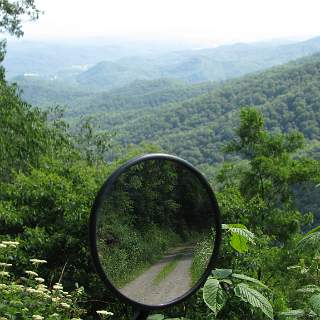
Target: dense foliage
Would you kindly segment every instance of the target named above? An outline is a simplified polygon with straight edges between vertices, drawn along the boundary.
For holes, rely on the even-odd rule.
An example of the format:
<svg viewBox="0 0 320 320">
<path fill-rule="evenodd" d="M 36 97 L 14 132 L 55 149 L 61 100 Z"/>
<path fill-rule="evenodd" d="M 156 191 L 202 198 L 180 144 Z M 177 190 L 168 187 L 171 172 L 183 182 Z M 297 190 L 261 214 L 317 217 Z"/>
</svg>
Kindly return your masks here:
<svg viewBox="0 0 320 320">
<path fill-rule="evenodd" d="M 75 126 L 80 120 L 82 116 L 94 116 L 102 129 L 116 131 L 116 141 L 124 145 L 132 143 L 151 142 L 160 145 L 162 149 L 170 153 L 174 153 L 196 164 L 200 164 L 208 173 L 213 170 L 208 168 L 207 164 L 215 164 L 230 158 L 221 148 L 224 143 L 233 137 L 233 129 L 238 123 L 238 112 L 239 108 L 250 105 L 259 108 L 265 116 L 266 127 L 271 131 L 281 131 L 288 132 L 295 130 L 301 131 L 310 142 L 310 147 L 306 151 L 313 156 L 319 157 L 319 97 L 319 55 L 310 57 L 257 74 L 215 85 L 210 84 L 188 85 L 173 80 L 141 81 L 135 82 L 128 86 L 105 93 L 96 93 L 92 92 L 85 97 L 73 90 L 69 91 L 69 99 L 57 98 L 56 102 L 67 104 L 66 118 Z M 51 100 L 49 90 L 58 96 L 63 92 L 60 87 L 49 86 L 44 83 L 45 91 L 36 89 L 30 92 L 26 86 L 26 93 L 30 100 L 46 106 Z M 25 81 L 31 87 L 33 81 Z M 38 97 L 44 91 L 44 99 Z M 37 96 L 37 102 L 32 96 Z"/>
<path fill-rule="evenodd" d="M 289 132 L 295 129 L 300 131 L 309 139 L 319 139 L 319 75 L 320 65 L 319 55 L 273 69 L 262 73 L 227 82 L 215 88 L 211 92 L 178 104 L 173 103 L 154 109 L 147 108 L 109 113 L 107 118 L 102 110 L 96 115 L 101 126 L 107 128 L 113 127 L 118 133 L 117 138 L 122 144 L 150 141 L 160 144 L 165 151 L 172 152 L 187 159 L 193 163 L 202 164 L 213 164 L 229 158 L 220 150 L 224 142 L 231 139 L 233 135 L 233 129 L 238 125 L 238 112 L 239 108 L 250 105 L 259 108 L 265 116 L 266 125 L 269 130 Z"/>
<path fill-rule="evenodd" d="M 181 317 L 194 320 L 223 319 L 231 320 L 288 318 L 315 319 L 320 318 L 319 277 L 319 226 L 311 230 L 314 215 L 319 209 L 319 196 L 320 175 L 319 152 L 320 98 L 319 94 L 320 56 L 317 55 L 257 74 L 215 85 L 205 84 L 189 86 L 172 80 L 140 81 L 108 94 L 98 93 L 100 101 L 107 100 L 109 104 L 92 110 L 98 120 L 73 119 L 75 125 L 72 129 L 62 120 L 59 108 L 44 112 L 24 102 L 17 87 L 9 84 L 1 76 L 0 87 L 0 313 L 1 319 L 49 319 L 55 316 L 59 319 L 76 319 L 81 316 L 91 319 L 113 316 L 117 319 L 126 319 L 132 315 L 132 309 L 120 303 L 102 284 L 95 273 L 88 248 L 88 218 L 95 195 L 105 178 L 127 159 L 151 151 L 164 151 L 176 153 L 199 165 L 211 174 L 224 221 L 223 232 L 224 236 L 218 265 L 199 292 L 181 305 L 164 311 L 165 315 L 155 314 L 149 319 L 168 319 Z M 151 173 L 157 177 L 147 187 L 138 207 L 144 207 L 153 211 L 156 205 L 161 214 L 152 216 L 159 222 L 155 227 L 146 217 L 137 215 L 125 191 L 115 195 L 123 197 L 124 218 L 132 218 L 132 224 L 118 220 L 109 232 L 116 241 L 121 233 L 126 258 L 111 255 L 120 272 L 134 271 L 140 267 L 130 255 L 145 246 L 145 252 L 153 259 L 164 252 L 155 252 L 162 246 L 163 251 L 184 238 L 196 221 L 189 217 L 184 222 L 180 215 L 178 201 L 156 203 L 152 183 L 161 185 L 162 196 L 173 193 L 168 183 L 180 178 L 185 201 L 184 211 L 191 210 L 194 195 L 187 187 L 191 185 L 186 175 L 178 176 L 166 167 Z M 0 1 L 0 10 L 8 13 L 2 19 L 3 26 L 13 34 L 21 35 L 19 15 L 27 14 L 35 18 L 38 13 L 31 1 L 22 1 L 11 7 L 9 1 Z M 211 238 L 198 238 L 192 269 L 195 278 L 200 274 L 210 253 Z M 144 186 L 138 178 L 132 186 L 141 194 Z M 68 117 L 83 115 L 82 106 Z M 37 269 L 30 270 L 30 262 L 40 269 L 43 278 L 38 276 Z M 139 226 L 141 233 L 135 234 L 131 225 Z M 111 127 L 117 131 L 116 136 L 105 130 Z M 160 146 L 142 144 L 153 141 Z M 171 232 L 163 232 L 170 225 Z"/>
</svg>

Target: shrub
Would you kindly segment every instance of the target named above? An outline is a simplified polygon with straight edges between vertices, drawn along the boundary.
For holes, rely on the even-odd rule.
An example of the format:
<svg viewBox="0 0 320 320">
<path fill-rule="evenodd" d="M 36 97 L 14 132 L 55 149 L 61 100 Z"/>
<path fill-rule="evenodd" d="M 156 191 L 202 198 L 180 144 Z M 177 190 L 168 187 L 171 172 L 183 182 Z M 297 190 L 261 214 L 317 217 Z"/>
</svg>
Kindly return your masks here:
<svg viewBox="0 0 320 320">
<path fill-rule="evenodd" d="M 32 319 L 36 320 L 51 319 L 67 320 L 65 319 L 80 320 L 82 315 L 86 312 L 80 307 L 78 302 L 84 295 L 83 287 L 78 287 L 74 290 L 70 292 L 65 291 L 61 283 L 50 284 L 46 285 L 46 280 L 38 275 L 38 270 L 42 264 L 47 264 L 46 260 L 34 259 L 30 259 L 31 267 L 29 270 L 25 270 L 23 276 L 18 279 L 14 279 L 13 274 L 9 271 L 13 264 L 15 258 L 16 248 L 19 242 L 13 241 L 2 241 L 0 244 L 0 255 L 1 259 L 0 266 L 2 270 L 0 273 L 0 313 L 1 319 Z"/>
</svg>

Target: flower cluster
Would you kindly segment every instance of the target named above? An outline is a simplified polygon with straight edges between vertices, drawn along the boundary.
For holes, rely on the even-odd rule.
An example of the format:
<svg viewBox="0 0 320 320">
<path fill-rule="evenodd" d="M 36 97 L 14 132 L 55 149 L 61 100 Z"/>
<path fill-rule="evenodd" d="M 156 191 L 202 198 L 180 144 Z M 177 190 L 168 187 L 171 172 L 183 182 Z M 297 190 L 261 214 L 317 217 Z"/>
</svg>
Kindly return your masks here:
<svg viewBox="0 0 320 320">
<path fill-rule="evenodd" d="M 13 280 L 13 274 L 9 271 L 13 266 L 9 261 L 13 256 L 12 250 L 15 250 L 20 243 L 16 241 L 2 241 L 0 244 L 0 301 L 4 302 L 3 306 L 1 310 L 0 320 L 4 320 L 16 318 L 23 319 L 30 319 L 34 320 L 51 319 L 65 320 L 69 319 L 74 320 L 80 320 L 85 311 L 79 307 L 78 300 L 84 293 L 83 288 L 78 288 L 70 292 L 64 291 L 62 283 L 55 283 L 52 287 L 48 287 L 45 283 L 45 279 L 39 276 L 37 272 L 33 270 L 24 270 L 24 276 L 15 281 Z M 30 261 L 32 265 L 37 268 L 42 264 L 48 263 L 47 261 L 33 258 Z"/>
</svg>

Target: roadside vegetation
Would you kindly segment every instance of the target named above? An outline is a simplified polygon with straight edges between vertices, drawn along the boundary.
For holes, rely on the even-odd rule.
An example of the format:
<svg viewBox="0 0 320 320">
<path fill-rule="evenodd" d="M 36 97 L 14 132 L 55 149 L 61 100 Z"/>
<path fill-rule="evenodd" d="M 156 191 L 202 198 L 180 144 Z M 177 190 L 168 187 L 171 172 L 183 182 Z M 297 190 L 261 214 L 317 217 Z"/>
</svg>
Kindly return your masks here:
<svg viewBox="0 0 320 320">
<path fill-rule="evenodd" d="M 314 57 L 240 80 L 226 83 L 223 88 L 179 105 L 175 117 L 168 116 L 171 107 L 155 112 L 144 124 L 128 123 L 116 142 L 112 133 L 101 131 L 95 122 L 85 121 L 75 130 L 68 127 L 59 108 L 45 112 L 24 102 L 18 88 L 5 80 L 5 71 L 1 69 L 0 88 L 0 318 L 5 319 L 110 319 L 124 320 L 132 316 L 131 308 L 121 303 L 104 286 L 93 268 L 88 243 L 88 221 L 93 199 L 105 179 L 117 168 L 131 158 L 145 153 L 173 149 L 165 148 L 169 143 L 178 154 L 193 159 L 210 173 L 210 181 L 216 193 L 222 214 L 224 236 L 218 263 L 202 289 L 187 301 L 160 314 L 154 315 L 149 319 L 170 319 L 211 320 L 316 319 L 320 319 L 319 258 L 319 198 L 320 168 L 318 147 L 320 110 L 319 89 L 319 56 Z M 177 207 L 177 202 L 167 204 L 157 225 L 145 216 L 134 215 L 135 221 L 126 224 L 122 218 L 113 220 L 112 230 L 114 239 L 121 239 L 122 251 L 108 249 L 103 243 L 99 243 L 102 255 L 107 249 L 108 269 L 115 282 L 121 286 L 149 265 L 161 257 L 168 249 L 189 241 L 191 226 L 196 222 L 190 215 L 188 223 L 182 225 L 179 218 L 171 225 L 171 218 L 178 212 L 185 212 L 194 199 L 191 190 L 186 188 L 182 191 L 185 196 L 185 208 Z M 14 35 L 22 35 L 19 14 L 30 14 L 34 20 L 37 16 L 33 1 L 18 1 L 15 8 L 4 1 L 0 27 Z M 200 239 L 196 245 L 191 271 L 193 281 L 199 278 L 211 251 L 210 239 Z M 167 127 L 168 140 L 158 140 L 161 146 L 146 144 L 145 133 L 160 136 L 159 131 Z M 147 192 L 141 203 L 153 212 L 153 192 Z M 117 143 L 129 133 L 133 133 L 132 142 L 137 143 L 123 148 Z M 180 186 L 191 186 L 188 176 L 181 174 Z M 185 135 L 185 129 L 203 124 L 203 130 L 194 130 Z M 209 228 L 208 219 L 199 220 L 202 228 Z M 124 201 L 124 212 L 130 212 L 130 201 Z M 175 266 L 173 262 L 161 276 L 165 277 Z M 137 194 L 143 194 L 141 185 L 137 180 L 136 187 Z M 306 139 L 315 139 L 311 148 Z M 226 110 L 236 116 L 230 120 Z M 170 174 L 166 178 L 175 180 L 177 176 Z M 4 57 L 3 42 L 0 59 Z M 173 190 L 163 190 L 163 196 Z M 163 180 L 163 187 L 168 186 L 167 181 Z"/>
</svg>

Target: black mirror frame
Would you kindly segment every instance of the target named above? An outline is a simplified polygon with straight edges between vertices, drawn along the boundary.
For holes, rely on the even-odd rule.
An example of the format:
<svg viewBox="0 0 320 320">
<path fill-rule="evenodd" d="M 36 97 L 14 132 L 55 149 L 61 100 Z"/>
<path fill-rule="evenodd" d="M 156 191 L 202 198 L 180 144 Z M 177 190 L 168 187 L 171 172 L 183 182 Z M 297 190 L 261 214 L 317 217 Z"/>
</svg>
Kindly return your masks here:
<svg viewBox="0 0 320 320">
<path fill-rule="evenodd" d="M 212 189 L 206 178 L 192 165 L 188 162 L 178 157 L 166 154 L 162 154 L 148 154 L 132 159 L 121 166 L 111 174 L 99 191 L 94 201 L 91 212 L 89 224 L 89 234 L 91 255 L 96 270 L 103 282 L 119 300 L 130 305 L 139 310 L 157 310 L 170 307 L 184 301 L 190 297 L 203 285 L 215 266 L 217 261 L 222 236 L 221 227 L 220 212 L 216 198 Z M 100 262 L 97 250 L 97 243 L 96 234 L 99 209 L 105 198 L 104 196 L 110 191 L 117 178 L 128 168 L 140 162 L 147 160 L 156 160 L 158 159 L 169 160 L 183 166 L 196 175 L 206 188 L 208 192 L 214 213 L 215 237 L 213 251 L 207 267 L 201 278 L 199 280 L 191 289 L 181 296 L 165 304 L 157 305 L 151 305 L 143 304 L 129 298 L 121 293 L 112 283 L 108 278 L 105 273 Z"/>
</svg>

